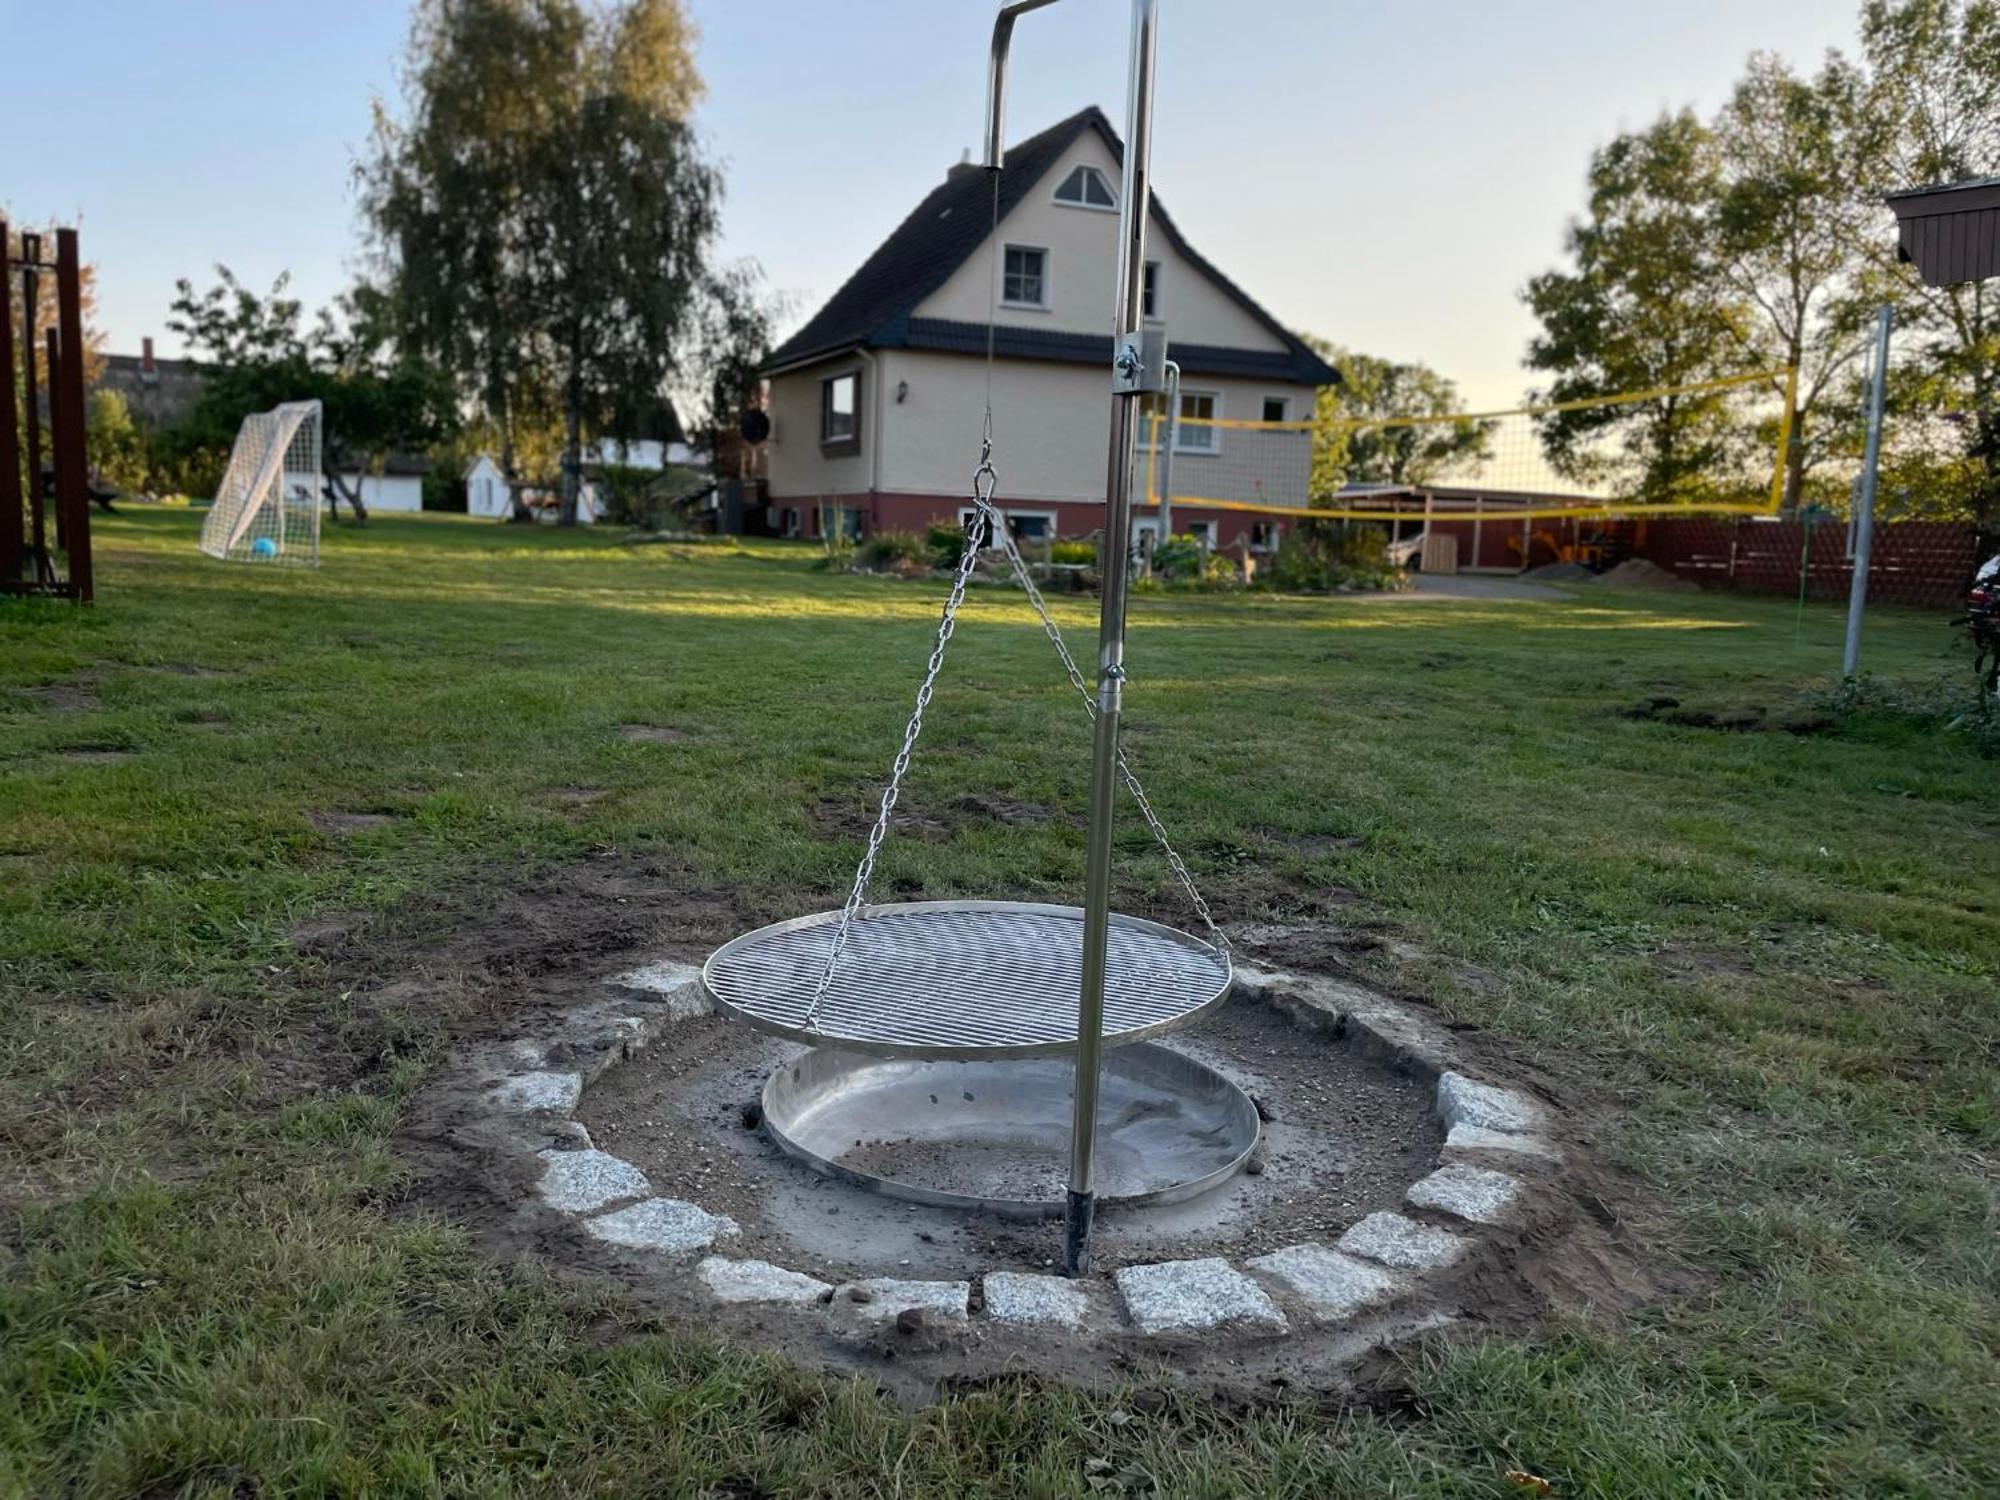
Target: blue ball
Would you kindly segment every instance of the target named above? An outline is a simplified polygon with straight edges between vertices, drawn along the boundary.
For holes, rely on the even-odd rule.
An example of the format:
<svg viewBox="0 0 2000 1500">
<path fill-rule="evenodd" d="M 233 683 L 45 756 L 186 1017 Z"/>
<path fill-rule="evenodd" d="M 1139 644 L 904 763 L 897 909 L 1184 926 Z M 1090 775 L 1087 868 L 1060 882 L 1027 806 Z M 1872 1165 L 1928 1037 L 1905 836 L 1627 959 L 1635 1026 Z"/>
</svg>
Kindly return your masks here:
<svg viewBox="0 0 2000 1500">
<path fill-rule="evenodd" d="M 275 541 L 268 537 L 261 537 L 254 540 L 250 549 L 253 556 L 262 559 L 275 558 L 278 554 L 278 547 Z"/>
</svg>

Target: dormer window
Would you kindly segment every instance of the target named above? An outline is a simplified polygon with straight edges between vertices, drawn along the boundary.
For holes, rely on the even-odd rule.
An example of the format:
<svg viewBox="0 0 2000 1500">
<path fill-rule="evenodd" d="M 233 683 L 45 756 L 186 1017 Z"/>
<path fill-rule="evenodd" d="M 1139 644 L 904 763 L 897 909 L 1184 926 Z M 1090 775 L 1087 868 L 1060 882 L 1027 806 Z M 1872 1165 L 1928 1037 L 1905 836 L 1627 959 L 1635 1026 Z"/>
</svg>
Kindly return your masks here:
<svg viewBox="0 0 2000 1500">
<path fill-rule="evenodd" d="M 1077 165 L 1060 183 L 1054 193 L 1054 200 L 1065 205 L 1092 208 L 1110 211 L 1116 209 L 1116 198 L 1104 175 L 1096 168 L 1086 165 Z"/>
</svg>

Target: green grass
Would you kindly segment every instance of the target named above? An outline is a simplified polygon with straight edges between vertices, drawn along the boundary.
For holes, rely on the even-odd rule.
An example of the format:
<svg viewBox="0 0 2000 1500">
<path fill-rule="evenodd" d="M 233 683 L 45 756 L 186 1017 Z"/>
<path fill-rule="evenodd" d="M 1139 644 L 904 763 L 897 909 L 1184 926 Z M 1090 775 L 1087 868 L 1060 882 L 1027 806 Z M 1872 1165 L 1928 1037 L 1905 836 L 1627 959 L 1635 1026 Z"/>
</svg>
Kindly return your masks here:
<svg viewBox="0 0 2000 1500">
<path fill-rule="evenodd" d="M 1815 608 L 1797 648 L 1785 600 L 1585 594 L 1563 602 L 1150 597 L 1132 614 L 1131 754 L 1226 919 L 1332 919 L 1397 941 L 1358 961 L 1539 1060 L 1606 1111 L 1597 1147 L 1643 1184 L 1633 1236 L 1688 1269 L 1689 1290 L 1618 1326 L 1570 1315 L 1525 1336 L 1446 1339 L 1407 1352 L 1394 1402 L 1220 1407 L 1179 1391 L 1159 1418 L 1032 1382 L 958 1395 L 912 1415 L 871 1392 L 660 1325 L 617 1293 L 494 1262 L 414 1198 L 393 1134 L 425 1072 L 474 1018 L 446 1003 L 396 1006 L 286 937 L 315 914 L 369 912 L 403 943 L 435 924 L 440 952 L 481 897 L 609 860 L 640 861 L 772 918 L 836 901 L 857 850 L 817 809 L 868 803 L 928 650 L 937 587 L 828 575 L 783 544 L 621 548 L 614 538 L 422 518 L 333 531 L 316 575 L 219 567 L 192 552 L 195 515 L 141 512 L 100 523 L 101 602 L 92 610 L 0 603 L 0 1494 L 396 1494 L 1498 1496 L 1512 1467 L 1548 1476 L 1561 1496 L 1967 1495 L 1999 1492 L 2000 766 L 1926 705 L 1965 663 L 1941 615 L 1877 611 L 1864 658 L 1882 680 L 1825 734 L 1728 733 L 1621 716 L 1646 695 L 1784 711 L 1825 693 L 1841 621 Z M 975 793 L 1072 810 L 1084 797 L 1086 726 L 1018 595 L 975 593 L 933 712 L 908 802 L 955 836 L 890 840 L 877 877 L 885 893 L 1070 896 L 1083 851 L 1072 819 L 1012 827 L 952 812 Z M 1120 834 L 1125 904 L 1176 915 L 1162 864 L 1130 824 Z M 384 826 L 331 835 L 306 820 L 312 810 L 392 813 Z M 629 743 L 623 722 L 673 725 L 678 743 Z M 1064 626 L 1087 641 L 1095 602 L 1062 601 Z"/>
</svg>

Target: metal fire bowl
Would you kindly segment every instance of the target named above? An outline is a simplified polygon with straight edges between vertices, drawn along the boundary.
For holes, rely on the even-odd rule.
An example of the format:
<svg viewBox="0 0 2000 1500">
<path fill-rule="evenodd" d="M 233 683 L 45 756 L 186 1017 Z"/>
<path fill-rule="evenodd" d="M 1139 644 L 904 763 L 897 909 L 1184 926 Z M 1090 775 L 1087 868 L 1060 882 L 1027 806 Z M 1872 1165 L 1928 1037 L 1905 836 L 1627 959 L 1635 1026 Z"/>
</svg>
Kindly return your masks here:
<svg viewBox="0 0 2000 1500">
<path fill-rule="evenodd" d="M 901 1200 L 1024 1218 L 1058 1217 L 1064 1210 L 1072 1118 L 1072 1061 L 1061 1057 L 959 1060 L 890 1058 L 821 1047 L 776 1071 L 763 1090 L 764 1128 L 781 1149 L 822 1173 Z M 1234 1176 L 1260 1141 L 1260 1121 L 1249 1096 L 1215 1070 L 1155 1043 L 1136 1043 L 1104 1054 L 1096 1160 L 1098 1201 L 1125 1206 L 1172 1204 L 1195 1197 Z"/>
</svg>

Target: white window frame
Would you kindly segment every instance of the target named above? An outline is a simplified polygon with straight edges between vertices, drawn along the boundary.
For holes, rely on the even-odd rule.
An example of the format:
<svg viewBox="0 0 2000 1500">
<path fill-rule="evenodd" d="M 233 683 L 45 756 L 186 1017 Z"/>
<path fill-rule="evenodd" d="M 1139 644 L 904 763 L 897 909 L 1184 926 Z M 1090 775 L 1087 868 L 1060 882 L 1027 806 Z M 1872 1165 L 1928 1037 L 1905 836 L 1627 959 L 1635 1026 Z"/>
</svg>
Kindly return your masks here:
<svg viewBox="0 0 2000 1500">
<path fill-rule="evenodd" d="M 1174 428 L 1176 454 L 1190 454 L 1202 456 L 1218 456 L 1222 450 L 1222 427 L 1208 427 L 1204 429 L 1212 439 L 1209 445 L 1190 445 L 1186 439 L 1190 428 L 1183 422 L 1177 422 Z M 1204 420 L 1221 421 L 1224 417 L 1224 398 L 1220 389 L 1191 388 L 1183 386 L 1179 392 L 1184 407 L 1189 398 L 1207 397 L 1212 400 L 1212 417 Z"/>
<path fill-rule="evenodd" d="M 836 456 L 848 456 L 861 450 L 863 406 L 862 370 L 857 367 L 836 371 L 821 378 L 819 384 L 819 410 L 820 447 Z M 835 385 L 842 380 L 851 380 L 853 384 L 852 432 L 842 436 L 828 436 L 828 420 L 832 413 L 832 392 Z"/>
<path fill-rule="evenodd" d="M 1052 510 L 995 506 L 995 510 L 1000 520 L 1000 524 L 1005 525 L 1017 519 L 1041 519 L 1047 527 L 1046 538 L 1052 540 L 1058 537 L 1058 513 Z M 973 507 L 961 507 L 958 514 L 961 531 L 969 531 L 976 513 Z"/>
<path fill-rule="evenodd" d="M 1046 312 L 1052 309 L 1052 254 L 1049 247 L 1021 242 L 1003 242 L 1002 251 L 998 266 L 1000 281 L 998 289 L 998 304 L 1005 308 Z M 1008 252 L 1017 250 L 1035 252 L 1042 257 L 1041 283 L 1043 300 L 1039 302 L 1016 301 L 1006 296 Z"/>
<path fill-rule="evenodd" d="M 1205 552 L 1213 552 L 1216 544 L 1216 522 L 1208 519 L 1188 520 L 1185 529 L 1185 533 L 1195 538 L 1202 547 Z"/>
<path fill-rule="evenodd" d="M 1142 317 L 1149 322 L 1164 322 L 1164 316 L 1162 310 L 1164 303 L 1164 266 L 1160 260 L 1147 260 L 1145 264 L 1146 269 L 1152 272 L 1153 307 L 1150 311 L 1144 309 L 1144 282 L 1142 274 Z"/>
<path fill-rule="evenodd" d="M 1118 190 L 1101 169 L 1089 163 L 1077 162 L 1061 175 L 1051 193 L 1051 201 L 1059 206 L 1114 214 L 1118 212 Z M 1057 196 L 1061 188 L 1079 169 L 1093 173 L 1104 186 L 1112 201 L 1106 205 L 1068 199 Z"/>
<path fill-rule="evenodd" d="M 1265 416 L 1261 417 L 1262 421 L 1283 423 L 1290 421 L 1289 413 L 1292 399 L 1288 396 L 1281 396 L 1264 395 L 1260 410 L 1264 410 L 1274 403 L 1278 405 L 1281 414 L 1276 418 Z"/>
</svg>

